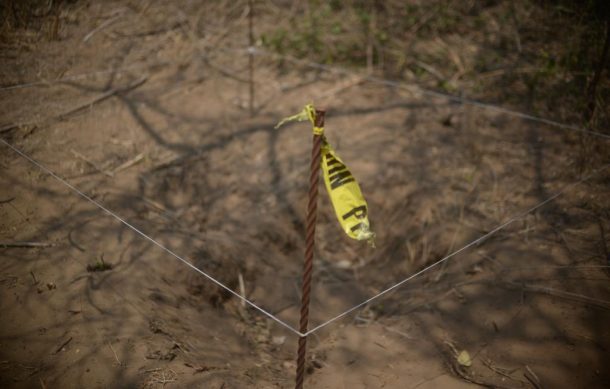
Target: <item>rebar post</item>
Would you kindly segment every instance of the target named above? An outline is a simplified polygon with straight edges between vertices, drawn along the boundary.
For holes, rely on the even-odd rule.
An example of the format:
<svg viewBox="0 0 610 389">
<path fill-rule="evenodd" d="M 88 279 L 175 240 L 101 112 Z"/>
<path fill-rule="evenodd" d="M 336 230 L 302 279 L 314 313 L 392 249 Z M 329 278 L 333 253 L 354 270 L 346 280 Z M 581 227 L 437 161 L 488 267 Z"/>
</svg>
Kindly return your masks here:
<svg viewBox="0 0 610 389">
<path fill-rule="evenodd" d="M 309 190 L 306 229 L 306 246 L 303 273 L 301 306 L 299 331 L 304 335 L 308 329 L 309 309 L 315 240 L 315 231 L 317 215 L 317 203 L 319 176 L 321 157 L 321 147 L 323 135 L 314 135 L 313 138 L 312 153 L 310 169 Z M 302 389 L 303 387 L 306 359 L 306 354 L 307 336 L 300 336 L 298 342 L 296 377 L 295 389 Z M 315 126 L 321 128 L 324 126 L 324 121 L 325 111 L 321 110 L 316 110 L 315 115 Z"/>
</svg>

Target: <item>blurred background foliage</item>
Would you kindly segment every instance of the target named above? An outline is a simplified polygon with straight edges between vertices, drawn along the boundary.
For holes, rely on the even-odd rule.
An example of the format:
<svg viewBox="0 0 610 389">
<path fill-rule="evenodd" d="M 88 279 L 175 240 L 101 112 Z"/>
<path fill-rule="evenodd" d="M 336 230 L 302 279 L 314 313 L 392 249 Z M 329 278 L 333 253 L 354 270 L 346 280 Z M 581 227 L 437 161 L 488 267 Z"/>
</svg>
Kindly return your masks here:
<svg viewBox="0 0 610 389">
<path fill-rule="evenodd" d="M 306 0 L 217 0 L 200 3 L 200 14 L 207 14 L 226 24 L 244 20 L 243 15 L 251 5 L 254 10 L 254 32 L 258 45 L 275 52 L 321 63 L 365 71 L 376 76 L 413 83 L 442 92 L 478 99 L 609 133 L 610 113 L 608 109 L 610 94 L 608 48 L 610 1 L 606 0 L 405 0 Z M 0 0 L 0 44 L 10 45 L 16 30 L 26 30 L 38 39 L 57 40 L 59 29 L 68 16 L 62 17 L 62 9 L 88 4 L 85 0 Z M 146 10 L 153 2 L 149 0 L 133 0 L 128 3 L 135 10 Z M 242 25 L 243 35 L 247 42 L 247 25 Z"/>
<path fill-rule="evenodd" d="M 355 0 L 311 1 L 280 1 L 255 3 L 255 12 L 269 18 L 273 23 L 257 23 L 259 44 L 272 51 L 326 64 L 362 69 L 385 78 L 408 81 L 443 92 L 466 96 L 522 109 L 559 120 L 607 131 L 609 115 L 607 107 L 610 97 L 607 52 L 604 64 L 604 47 L 607 43 L 610 1 L 602 0 L 570 1 L 566 0 L 526 0 L 510 1 L 488 0 L 452 1 L 448 0 L 372 1 Z"/>
</svg>

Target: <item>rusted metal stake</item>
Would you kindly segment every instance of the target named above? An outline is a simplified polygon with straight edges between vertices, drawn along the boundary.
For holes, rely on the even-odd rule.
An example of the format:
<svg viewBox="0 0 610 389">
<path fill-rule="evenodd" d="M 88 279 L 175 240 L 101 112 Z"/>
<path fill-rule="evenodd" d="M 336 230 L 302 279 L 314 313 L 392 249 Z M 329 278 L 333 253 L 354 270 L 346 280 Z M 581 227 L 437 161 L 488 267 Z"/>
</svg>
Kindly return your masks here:
<svg viewBox="0 0 610 389">
<path fill-rule="evenodd" d="M 312 156 L 310 170 L 309 190 L 307 214 L 305 260 L 304 264 L 302 290 L 302 295 L 299 331 L 304 334 L 308 329 L 309 309 L 311 286 L 311 282 L 313 267 L 313 260 L 315 241 L 315 232 L 317 213 L 317 203 L 320 163 L 321 163 L 321 153 L 322 135 L 313 135 Z M 298 347 L 296 377 L 295 389 L 302 389 L 303 387 L 305 369 L 307 336 L 301 336 L 298 341 Z M 316 110 L 315 117 L 315 126 L 322 128 L 324 125 L 325 110 Z"/>
</svg>

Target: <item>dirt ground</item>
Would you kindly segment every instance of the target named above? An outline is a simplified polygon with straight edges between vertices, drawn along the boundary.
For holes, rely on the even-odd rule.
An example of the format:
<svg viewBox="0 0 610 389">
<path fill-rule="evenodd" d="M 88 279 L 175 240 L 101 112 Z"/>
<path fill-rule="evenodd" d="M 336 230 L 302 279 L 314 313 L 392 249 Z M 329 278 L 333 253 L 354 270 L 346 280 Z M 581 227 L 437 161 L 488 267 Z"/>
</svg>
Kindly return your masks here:
<svg viewBox="0 0 610 389">
<path fill-rule="evenodd" d="M 190 2 L 70 2 L 38 19 L 37 35 L 26 28 L 5 32 L 0 59 L 0 136 L 108 209 L 214 277 L 296 328 L 298 321 L 311 128 L 300 122 L 274 129 L 275 123 L 312 102 L 327 109 L 326 136 L 358 179 L 369 205 L 377 245 L 375 249 L 345 238 L 321 186 L 310 328 L 317 326 L 462 247 L 506 221 L 561 192 L 558 197 L 440 265 L 310 336 L 306 388 L 610 388 L 610 213 L 608 140 L 433 96 L 407 85 L 381 83 L 355 74 L 322 69 L 260 52 L 255 55 L 255 111 L 249 112 L 249 86 L 246 15 L 237 5 L 223 14 Z M 4 388 L 119 388 L 288 388 L 293 387 L 297 336 L 231 296 L 4 145 L 0 144 L 0 386 Z M 595 151 L 584 168 L 577 161 L 585 138 Z"/>
</svg>

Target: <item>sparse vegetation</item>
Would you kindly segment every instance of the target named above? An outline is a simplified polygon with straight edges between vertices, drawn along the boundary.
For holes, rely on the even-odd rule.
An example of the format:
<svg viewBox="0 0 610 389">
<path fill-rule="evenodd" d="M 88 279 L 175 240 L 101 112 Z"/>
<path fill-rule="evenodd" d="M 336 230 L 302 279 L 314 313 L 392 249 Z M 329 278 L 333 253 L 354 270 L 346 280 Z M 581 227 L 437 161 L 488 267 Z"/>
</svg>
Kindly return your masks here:
<svg viewBox="0 0 610 389">
<path fill-rule="evenodd" d="M 103 257 L 102 255 L 95 263 L 87 265 L 87 271 L 90 272 L 101 272 L 105 271 L 112 270 L 113 267 L 112 264 L 105 262 Z"/>
<path fill-rule="evenodd" d="M 597 109 L 591 123 L 583 113 L 588 110 L 590 86 L 602 55 L 607 26 L 609 3 L 603 0 L 571 1 L 469 1 L 459 2 L 444 0 L 420 1 L 351 1 L 308 1 L 291 8 L 282 9 L 272 16 L 281 22 L 261 28 L 261 44 L 274 51 L 328 64 L 365 68 L 385 77 L 409 81 L 446 92 L 469 96 L 516 107 L 543 115 L 605 131 L 610 123 L 610 112 L 606 109 Z M 610 102 L 610 85 L 607 70 L 592 97 L 598 107 L 606 107 Z"/>
</svg>

